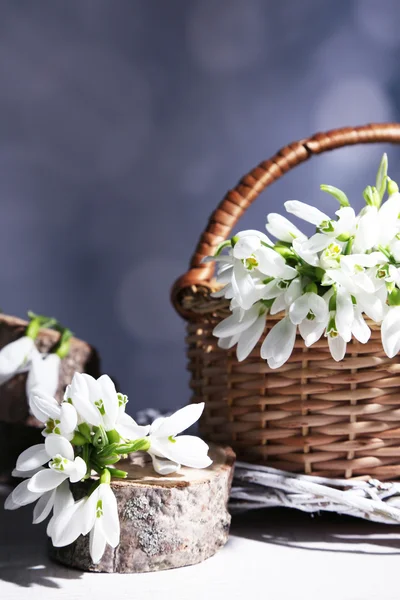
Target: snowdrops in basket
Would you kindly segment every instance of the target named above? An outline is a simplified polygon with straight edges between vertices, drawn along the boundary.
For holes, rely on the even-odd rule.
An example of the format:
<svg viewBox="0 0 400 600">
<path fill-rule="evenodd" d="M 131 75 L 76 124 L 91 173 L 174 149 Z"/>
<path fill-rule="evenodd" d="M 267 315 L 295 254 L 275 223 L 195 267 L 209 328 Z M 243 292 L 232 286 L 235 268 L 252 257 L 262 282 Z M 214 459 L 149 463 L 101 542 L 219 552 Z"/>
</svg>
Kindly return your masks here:
<svg viewBox="0 0 400 600">
<path fill-rule="evenodd" d="M 368 343 L 371 332 L 364 316 L 381 325 L 382 344 L 385 352 L 390 359 L 400 351 L 400 197 L 398 185 L 387 176 L 387 156 L 383 155 L 374 186 L 368 186 L 363 193 L 366 205 L 357 215 L 344 192 L 334 187 L 324 185 L 320 188 L 334 197 L 340 205 L 333 218 L 314 207 L 296 200 L 285 202 L 287 212 L 315 226 L 317 231 L 308 238 L 287 218 L 275 213 L 268 215 L 266 229 L 277 241 L 272 241 L 266 234 L 253 230 L 242 231 L 219 246 L 215 256 L 205 259 L 218 263 L 217 282 L 222 288 L 212 295 L 229 299 L 232 314 L 217 325 L 213 331 L 221 348 L 227 349 L 237 345 L 237 357 L 240 362 L 250 354 L 263 334 L 268 314 L 274 315 L 283 311 L 284 315 L 269 332 L 261 346 L 261 357 L 267 361 L 270 368 L 280 368 L 289 358 L 293 350 L 298 329 L 307 348 L 326 335 L 332 357 L 337 361 L 342 360 L 346 352 L 346 345 L 353 337 L 361 343 Z"/>
<path fill-rule="evenodd" d="M 111 379 L 105 374 L 97 380 L 87 374 L 76 373 L 71 383 L 67 388 L 61 405 L 52 397 L 37 389 L 30 397 L 30 408 L 35 417 L 44 424 L 43 432 L 44 442 L 27 449 L 19 456 L 13 476 L 25 479 L 12 492 L 6 500 L 5 507 L 11 510 L 35 502 L 33 523 L 39 523 L 53 513 L 46 530 L 56 547 L 69 545 L 81 535 L 87 535 L 90 531 L 90 553 L 94 563 L 99 563 L 107 543 L 114 548 L 119 544 L 120 530 L 116 498 L 110 486 L 111 478 L 125 478 L 127 473 L 115 467 L 119 460 L 132 452 L 147 451 L 151 457 L 155 471 L 163 476 L 179 471 L 181 465 L 197 468 L 207 468 L 212 462 L 208 455 L 208 446 L 199 437 L 187 435 L 177 435 L 199 420 L 205 404 L 195 404 L 184 407 L 168 417 L 159 417 L 149 426 L 139 426 L 125 411 L 128 397 L 117 392 Z M 96 476 L 86 496 L 76 501 L 71 491 L 71 485 Z"/>
</svg>

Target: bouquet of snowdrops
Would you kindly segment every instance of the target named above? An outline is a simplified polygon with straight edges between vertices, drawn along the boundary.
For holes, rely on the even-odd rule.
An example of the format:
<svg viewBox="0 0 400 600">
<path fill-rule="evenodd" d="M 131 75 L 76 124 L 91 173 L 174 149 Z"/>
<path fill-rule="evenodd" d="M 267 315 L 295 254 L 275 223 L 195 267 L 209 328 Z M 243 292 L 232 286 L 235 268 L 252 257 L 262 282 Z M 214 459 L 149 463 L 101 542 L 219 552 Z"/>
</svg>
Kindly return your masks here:
<svg viewBox="0 0 400 600">
<path fill-rule="evenodd" d="M 149 426 L 140 426 L 125 411 L 128 397 L 117 392 L 111 379 L 105 374 L 97 380 L 88 375 L 77 373 L 65 392 L 64 401 L 60 404 L 44 390 L 37 388 L 31 393 L 29 400 L 31 412 L 43 425 L 44 443 L 30 447 L 19 456 L 13 476 L 25 479 L 12 492 L 6 500 L 5 507 L 11 510 L 36 502 L 33 515 L 33 523 L 40 523 L 53 513 L 47 527 L 47 532 L 56 547 L 69 545 L 81 535 L 90 534 L 90 553 L 94 564 L 99 562 L 108 544 L 114 548 L 119 544 L 120 530 L 117 502 L 110 484 L 112 478 L 126 478 L 127 472 L 115 467 L 119 460 L 132 452 L 143 451 L 149 453 L 155 471 L 161 475 L 169 475 L 178 471 L 181 465 L 194 468 L 206 468 L 213 462 L 208 456 L 208 446 L 199 437 L 188 435 L 178 435 L 198 420 L 204 408 L 203 403 L 186 406 L 168 417 L 159 417 Z M 71 485 L 92 478 L 92 485 L 87 486 L 87 494 L 77 499 L 71 492 Z"/>
<path fill-rule="evenodd" d="M 359 214 L 355 213 L 345 193 L 332 186 L 322 185 L 321 189 L 334 197 L 340 205 L 333 218 L 314 207 L 296 200 L 285 202 L 287 212 L 315 226 L 317 231 L 308 238 L 287 218 L 275 213 L 268 215 L 266 229 L 277 241 L 273 241 L 265 234 L 255 230 L 243 231 L 219 245 L 215 256 L 205 259 L 217 262 L 217 283 L 223 287 L 212 296 L 229 299 L 232 314 L 217 325 L 213 331 L 221 348 L 237 347 L 237 357 L 240 362 L 250 354 L 263 334 L 268 316 L 283 312 L 283 318 L 272 327 L 261 346 L 261 356 L 273 370 L 280 367 L 290 358 L 298 330 L 308 348 L 324 335 L 327 339 L 332 357 L 337 361 L 342 360 L 346 352 L 346 345 L 353 337 L 361 343 L 368 343 L 371 332 L 364 316 L 381 325 L 382 345 L 388 357 L 394 357 L 400 348 L 400 197 L 398 185 L 387 175 L 388 163 L 386 153 L 381 160 L 374 186 L 368 186 L 363 193 L 366 205 Z"/>
</svg>

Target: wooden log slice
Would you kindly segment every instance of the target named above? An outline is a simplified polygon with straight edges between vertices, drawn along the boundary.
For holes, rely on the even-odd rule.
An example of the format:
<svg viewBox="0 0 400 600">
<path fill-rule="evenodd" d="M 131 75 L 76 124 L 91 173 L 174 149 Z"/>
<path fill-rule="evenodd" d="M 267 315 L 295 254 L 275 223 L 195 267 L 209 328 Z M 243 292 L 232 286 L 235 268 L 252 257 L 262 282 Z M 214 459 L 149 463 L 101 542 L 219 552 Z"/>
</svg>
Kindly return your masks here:
<svg viewBox="0 0 400 600">
<path fill-rule="evenodd" d="M 7 480 L 10 472 L 14 467 L 17 456 L 25 449 L 33 444 L 42 442 L 43 440 L 38 427 L 42 428 L 41 424 L 30 414 L 26 394 L 26 384 L 27 374 L 22 372 L 0 386 L 0 480 Z M 98 355 L 95 349 L 84 341 L 73 337 L 70 343 L 70 353 L 61 362 L 59 384 L 56 398 L 61 401 L 66 386 L 70 383 L 75 371 L 86 372 L 96 377 L 100 376 L 100 365 Z M 0 348 L 23 336 L 28 323 L 22 319 L 0 314 Z M 58 342 L 60 334 L 54 330 L 44 329 L 39 332 L 36 344 L 39 350 L 44 353 L 49 352 Z"/>
<path fill-rule="evenodd" d="M 208 469 L 201 470 L 182 468 L 180 473 L 164 477 L 156 474 L 148 461 L 143 455 L 133 463 L 118 463 L 118 467 L 127 470 L 129 474 L 127 480 L 116 480 L 111 483 L 117 499 L 121 530 L 120 545 L 114 549 L 108 546 L 99 564 L 92 564 L 89 552 L 89 536 L 81 537 L 74 543 L 64 548 L 51 548 L 52 557 L 65 565 L 87 571 L 129 573 L 156 571 L 195 564 L 215 554 L 227 542 L 231 518 L 227 510 L 227 505 L 233 473 L 235 456 L 230 448 L 211 446 L 210 455 L 214 462 Z M 84 495 L 84 491 L 80 489 L 78 496 Z"/>
</svg>

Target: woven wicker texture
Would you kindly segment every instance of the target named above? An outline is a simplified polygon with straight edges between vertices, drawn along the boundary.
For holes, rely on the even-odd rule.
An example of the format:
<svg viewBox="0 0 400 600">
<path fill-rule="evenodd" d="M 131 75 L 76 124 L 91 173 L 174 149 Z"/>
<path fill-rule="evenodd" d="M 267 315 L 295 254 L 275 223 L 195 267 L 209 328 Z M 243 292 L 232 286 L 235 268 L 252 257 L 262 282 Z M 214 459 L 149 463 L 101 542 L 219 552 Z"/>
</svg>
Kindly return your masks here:
<svg viewBox="0 0 400 600">
<path fill-rule="evenodd" d="M 241 460 L 266 464 L 283 470 L 330 477 L 373 477 L 382 481 L 400 478 L 400 358 L 390 359 L 384 354 L 380 339 L 380 328 L 369 323 L 373 333 L 366 346 L 353 341 L 348 346 L 345 359 L 338 363 L 332 359 L 325 338 L 307 349 L 299 335 L 293 353 L 287 364 L 273 371 L 260 357 L 260 343 L 244 362 L 238 363 L 234 350 L 219 349 L 211 331 L 218 322 L 229 314 L 227 301 L 211 299 L 210 293 L 213 289 L 213 264 L 201 265 L 202 256 L 213 254 L 217 245 L 229 236 L 231 229 L 260 192 L 290 169 L 315 154 L 350 144 L 378 142 L 400 142 L 400 124 L 380 124 L 336 130 L 294 143 L 278 152 L 271 160 L 262 163 L 242 179 L 234 190 L 229 191 L 210 219 L 192 258 L 189 271 L 177 281 L 172 291 L 172 299 L 176 308 L 188 321 L 188 353 L 194 402 L 204 401 L 206 405 L 201 425 L 203 435 L 211 441 L 231 444 Z M 267 318 L 266 334 L 280 316 Z"/>
</svg>

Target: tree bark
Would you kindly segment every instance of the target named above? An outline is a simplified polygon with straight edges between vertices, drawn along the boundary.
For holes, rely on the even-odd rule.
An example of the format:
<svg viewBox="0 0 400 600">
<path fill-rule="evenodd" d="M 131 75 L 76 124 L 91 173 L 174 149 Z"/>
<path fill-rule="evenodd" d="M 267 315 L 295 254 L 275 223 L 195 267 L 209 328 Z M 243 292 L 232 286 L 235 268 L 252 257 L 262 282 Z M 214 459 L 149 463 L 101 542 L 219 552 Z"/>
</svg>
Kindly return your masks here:
<svg viewBox="0 0 400 600">
<path fill-rule="evenodd" d="M 89 552 L 89 536 L 81 537 L 74 543 L 64 548 L 51 548 L 52 557 L 65 565 L 87 571 L 129 573 L 156 571 L 195 564 L 211 556 L 227 542 L 229 532 L 230 518 L 227 507 L 233 473 L 235 456 L 232 449 L 212 446 L 210 452 L 213 463 L 210 468 L 202 470 L 182 468 L 180 473 L 165 477 L 157 475 L 148 461 L 142 454 L 132 463 L 118 463 L 118 467 L 127 470 L 129 474 L 127 480 L 114 480 L 111 484 L 117 499 L 121 530 L 120 545 L 114 549 L 108 546 L 99 564 L 92 564 Z M 84 495 L 85 490 L 80 489 L 78 496 Z"/>
</svg>

